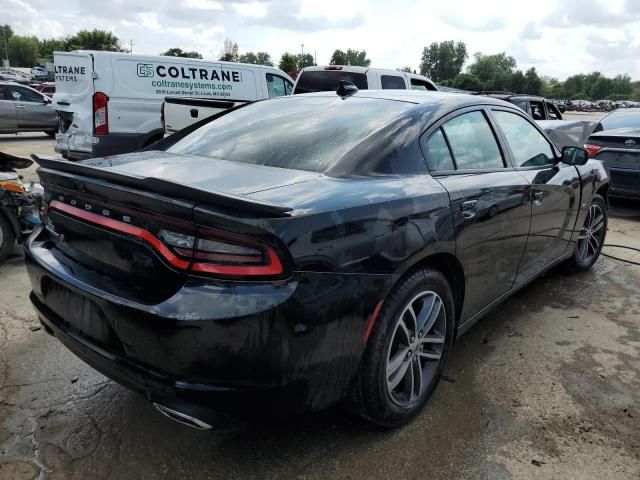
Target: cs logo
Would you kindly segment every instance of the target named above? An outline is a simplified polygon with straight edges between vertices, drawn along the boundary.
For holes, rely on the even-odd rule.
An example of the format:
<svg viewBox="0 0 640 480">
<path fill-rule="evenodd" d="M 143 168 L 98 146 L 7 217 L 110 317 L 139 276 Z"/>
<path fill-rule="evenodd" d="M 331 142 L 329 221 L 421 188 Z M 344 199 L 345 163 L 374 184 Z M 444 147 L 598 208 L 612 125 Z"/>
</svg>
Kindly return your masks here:
<svg viewBox="0 0 640 480">
<path fill-rule="evenodd" d="M 138 64 L 137 65 L 137 75 L 140 77 L 153 77 L 154 75 L 153 65 L 151 64 L 146 64 L 140 63 Z"/>
</svg>

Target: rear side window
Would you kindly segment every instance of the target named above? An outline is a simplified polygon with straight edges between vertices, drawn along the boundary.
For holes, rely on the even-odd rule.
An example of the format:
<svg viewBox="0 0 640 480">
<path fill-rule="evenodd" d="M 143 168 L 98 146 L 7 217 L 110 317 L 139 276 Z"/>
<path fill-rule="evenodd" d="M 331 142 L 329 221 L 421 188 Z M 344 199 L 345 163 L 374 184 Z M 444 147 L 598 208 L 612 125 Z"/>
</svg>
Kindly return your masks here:
<svg viewBox="0 0 640 480">
<path fill-rule="evenodd" d="M 511 149 L 516 166 L 523 167 L 531 167 L 547 165 L 555 162 L 555 156 L 552 147 L 542 134 L 527 120 L 517 114 L 501 111 L 494 111 L 493 115 L 498 125 L 503 132 Z"/>
<path fill-rule="evenodd" d="M 387 126 L 402 113 L 413 107 L 410 103 L 364 98 L 350 98 L 347 102 L 335 95 L 320 96 L 299 96 L 255 103 L 228 113 L 189 134 L 166 150 L 173 153 L 208 157 L 236 162 L 318 172 L 324 172 L 338 162 L 368 137 L 375 138 L 375 132 Z"/>
<path fill-rule="evenodd" d="M 449 141 L 457 169 L 489 169 L 504 168 L 504 161 L 492 130 L 483 113 L 478 111 L 463 114 L 445 123 L 442 128 Z"/>
<path fill-rule="evenodd" d="M 288 80 L 281 76 L 269 73 L 267 73 L 266 76 L 269 98 L 272 98 L 291 94 L 292 88 L 292 84 Z"/>
<path fill-rule="evenodd" d="M 381 75 L 381 85 L 382 89 L 406 89 L 406 85 L 405 81 L 402 77 L 390 75 Z"/>
<path fill-rule="evenodd" d="M 344 80 L 354 84 L 359 89 L 368 89 L 368 84 L 366 74 L 362 73 L 357 73 L 340 70 L 325 70 L 321 71 L 303 71 L 299 78 L 293 94 L 298 94 L 325 91 L 336 91 L 340 85 L 340 81 Z"/>
<path fill-rule="evenodd" d="M 534 120 L 545 120 L 545 112 L 543 103 L 538 101 L 532 101 L 530 102 L 531 108 L 531 115 Z"/>
<path fill-rule="evenodd" d="M 441 129 L 439 129 L 434 133 L 432 134 L 426 144 L 429 159 L 433 170 L 438 171 L 454 170 L 455 168 L 451 154 Z"/>
<path fill-rule="evenodd" d="M 433 86 L 427 82 L 426 81 L 413 78 L 412 77 L 410 81 L 411 85 L 411 89 L 414 90 L 427 91 L 431 91 L 435 90 Z"/>
</svg>

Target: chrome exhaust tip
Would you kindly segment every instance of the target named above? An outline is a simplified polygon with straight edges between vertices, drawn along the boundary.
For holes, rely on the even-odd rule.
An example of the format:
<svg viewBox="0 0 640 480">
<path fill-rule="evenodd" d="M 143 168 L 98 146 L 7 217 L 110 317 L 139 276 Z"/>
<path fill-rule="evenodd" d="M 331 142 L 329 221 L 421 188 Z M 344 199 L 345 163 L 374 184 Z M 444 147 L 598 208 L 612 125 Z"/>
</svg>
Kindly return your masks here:
<svg viewBox="0 0 640 480">
<path fill-rule="evenodd" d="M 160 404 L 153 402 L 153 406 L 161 413 L 170 419 L 182 424 L 199 430 L 209 430 L 213 428 L 211 425 L 201 420 L 181 412 L 172 409 Z"/>
</svg>

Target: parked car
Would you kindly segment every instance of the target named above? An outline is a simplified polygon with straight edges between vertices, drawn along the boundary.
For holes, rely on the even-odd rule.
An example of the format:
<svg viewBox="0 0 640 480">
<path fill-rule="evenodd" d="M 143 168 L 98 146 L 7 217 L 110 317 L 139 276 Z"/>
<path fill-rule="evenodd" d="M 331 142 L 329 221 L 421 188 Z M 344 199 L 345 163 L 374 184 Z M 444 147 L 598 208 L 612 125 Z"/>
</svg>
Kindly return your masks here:
<svg viewBox="0 0 640 480">
<path fill-rule="evenodd" d="M 36 131 L 43 131 L 53 138 L 58 124 L 56 112 L 52 107 L 50 99 L 33 88 L 11 82 L 0 82 L 0 133 L 12 133 Z"/>
<path fill-rule="evenodd" d="M 281 77 L 283 90 L 291 79 L 279 70 L 261 66 L 177 57 L 133 55 L 125 53 L 97 51 L 77 51 L 73 52 L 54 52 L 56 92 L 52 101 L 60 116 L 59 132 L 55 149 L 67 159 L 80 159 L 129 152 L 141 149 L 162 138 L 165 132 L 161 123 L 161 105 L 166 97 L 210 98 L 226 105 L 241 100 L 268 96 L 267 73 Z M 181 110 L 175 118 L 172 112 L 167 112 L 169 128 L 173 130 L 197 120 L 188 116 L 184 117 Z M 203 118 L 196 107 L 198 119 Z M 173 125 L 174 118 L 180 125 Z"/>
<path fill-rule="evenodd" d="M 603 162 L 609 172 L 611 179 L 610 195 L 615 196 L 633 198 L 640 198 L 640 108 L 626 108 L 621 110 L 616 110 L 603 117 L 593 133 L 589 138 L 585 146 L 590 156 Z"/>
<path fill-rule="evenodd" d="M 38 81 L 46 81 L 48 77 L 48 73 L 46 69 L 42 67 L 33 67 L 31 70 L 31 76 L 33 80 Z"/>
<path fill-rule="evenodd" d="M 220 98 L 192 97 L 181 97 L 169 96 L 165 98 L 161 108 L 161 123 L 165 133 L 170 134 L 187 127 L 201 120 L 217 114 L 223 111 L 250 102 L 292 94 L 293 79 L 277 68 L 259 65 L 235 63 L 233 67 L 241 72 L 244 79 L 243 88 L 234 90 L 232 97 Z"/>
<path fill-rule="evenodd" d="M 56 89 L 55 82 L 45 82 L 33 86 L 33 88 L 50 98 L 52 98 L 55 93 Z"/>
<path fill-rule="evenodd" d="M 439 88 L 429 79 L 420 75 L 393 70 L 354 66 L 328 65 L 326 66 L 313 66 L 302 69 L 297 76 L 293 90 L 293 94 L 299 94 L 326 91 L 337 91 L 341 81 L 346 81 L 352 83 L 360 90 L 371 89 L 390 89 L 435 91 Z"/>
<path fill-rule="evenodd" d="M 510 102 L 520 108 L 535 120 L 563 120 L 561 110 L 552 102 L 542 97 L 527 95 L 508 93 L 510 92 L 478 92 L 478 95 L 484 95 Z"/>
<path fill-rule="evenodd" d="M 226 418 L 269 419 L 322 408 L 346 397 L 359 414 L 383 426 L 399 426 L 415 416 L 433 393 L 450 356 L 453 340 L 500 302 L 558 263 L 575 272 L 589 269 L 598 258 L 606 234 L 608 176 L 600 161 L 588 160 L 584 149 L 569 146 L 561 152 L 522 110 L 506 102 L 483 96 L 409 91 L 364 91 L 344 83 L 338 92 L 279 97 L 232 109 L 161 140 L 155 150 L 81 162 L 37 158 L 39 175 L 45 186 L 45 227 L 33 233 L 25 247 L 26 263 L 33 290 L 30 298 L 45 329 L 97 370 L 146 396 L 167 416 L 197 428 L 208 428 Z M 487 215 L 477 214 L 484 202 Z"/>
<path fill-rule="evenodd" d="M 38 214 L 43 191 L 41 185 L 30 182 L 23 182 L 23 178 L 15 170 L 26 168 L 33 164 L 32 160 L 17 157 L 0 152 L 0 265 L 14 249 L 16 241 L 21 244 L 40 222 Z"/>
<path fill-rule="evenodd" d="M 17 83 L 26 83 L 30 81 L 30 79 L 23 75 L 13 71 L 9 70 L 0 71 L 0 81 L 9 81 Z"/>
</svg>

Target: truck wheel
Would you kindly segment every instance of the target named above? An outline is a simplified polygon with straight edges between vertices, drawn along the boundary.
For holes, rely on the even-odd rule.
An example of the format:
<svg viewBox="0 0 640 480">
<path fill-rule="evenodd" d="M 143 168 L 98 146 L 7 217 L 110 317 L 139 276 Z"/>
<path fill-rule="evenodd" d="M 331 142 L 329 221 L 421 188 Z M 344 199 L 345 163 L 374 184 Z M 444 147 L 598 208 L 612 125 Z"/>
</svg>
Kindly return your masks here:
<svg viewBox="0 0 640 480">
<path fill-rule="evenodd" d="M 429 268 L 415 271 L 399 283 L 388 296 L 380 312 L 368 341 L 354 388 L 351 407 L 361 416 L 379 425 L 387 427 L 397 427 L 409 422 L 424 406 L 434 391 L 443 373 L 454 338 L 455 320 L 453 296 L 446 278 L 438 271 Z"/>
<path fill-rule="evenodd" d="M 4 261 L 13 250 L 15 246 L 15 235 L 13 231 L 12 227 L 8 220 L 0 213 L 0 264 Z"/>
<path fill-rule="evenodd" d="M 605 241 L 608 222 L 608 214 L 606 202 L 602 196 L 596 194 L 593 198 L 586 217 L 584 225 L 579 235 L 572 257 L 567 260 L 565 264 L 566 270 L 572 273 L 582 272 L 591 268 L 598 259 Z"/>
</svg>

